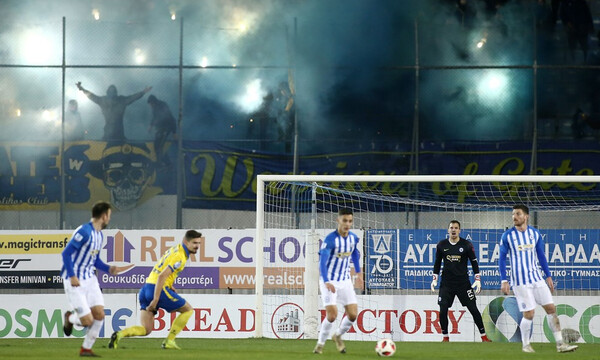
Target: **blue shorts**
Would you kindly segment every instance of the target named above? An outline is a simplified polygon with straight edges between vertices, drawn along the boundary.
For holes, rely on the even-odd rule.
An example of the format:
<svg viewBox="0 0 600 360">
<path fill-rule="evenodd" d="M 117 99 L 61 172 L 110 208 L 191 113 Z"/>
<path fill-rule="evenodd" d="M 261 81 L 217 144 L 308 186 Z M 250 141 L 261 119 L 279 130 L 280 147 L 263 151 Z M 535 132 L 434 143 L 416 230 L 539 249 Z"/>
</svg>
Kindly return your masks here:
<svg viewBox="0 0 600 360">
<path fill-rule="evenodd" d="M 159 300 L 157 305 L 157 309 L 162 308 L 168 312 L 172 312 L 184 306 L 186 302 L 181 296 L 171 289 L 165 287 L 161 292 Z M 154 296 L 155 284 L 150 284 L 146 283 L 140 290 L 139 295 L 140 309 L 145 310 L 148 305 L 152 302 Z"/>
</svg>

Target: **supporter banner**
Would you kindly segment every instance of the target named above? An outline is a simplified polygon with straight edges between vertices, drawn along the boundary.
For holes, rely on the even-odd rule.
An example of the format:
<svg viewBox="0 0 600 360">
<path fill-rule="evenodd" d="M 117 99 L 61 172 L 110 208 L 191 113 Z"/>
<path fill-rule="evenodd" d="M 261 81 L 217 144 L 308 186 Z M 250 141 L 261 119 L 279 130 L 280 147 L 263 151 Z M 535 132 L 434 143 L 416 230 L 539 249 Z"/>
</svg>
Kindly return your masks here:
<svg viewBox="0 0 600 360">
<path fill-rule="evenodd" d="M 185 142 L 185 158 L 186 184 L 184 190 L 184 208 L 237 209 L 253 210 L 256 195 L 255 180 L 257 174 L 292 174 L 292 157 L 277 154 L 254 152 L 203 142 Z M 528 175 L 531 161 L 531 144 L 514 142 L 506 143 L 459 143 L 445 142 L 439 144 L 426 142 L 420 150 L 420 174 L 461 174 Z M 410 144 L 390 144 L 390 148 L 401 149 L 397 151 L 371 151 L 334 153 L 299 156 L 298 174 L 347 174 L 400 175 L 409 173 L 410 163 Z M 590 175 L 600 173 L 599 153 L 596 144 L 578 143 L 579 148 L 573 149 L 573 143 L 543 142 L 539 144 L 536 174 L 549 175 Z M 428 190 L 445 201 L 456 202 L 477 202 L 473 194 L 452 183 L 433 183 Z M 557 194 L 567 190 L 571 197 L 584 197 L 590 188 L 579 184 L 566 184 L 560 187 L 554 184 L 548 189 Z M 378 184 L 381 188 L 386 187 L 387 193 L 403 196 L 408 194 L 407 184 L 397 184 L 393 186 Z"/>
<path fill-rule="evenodd" d="M 172 169 L 158 166 L 152 142 L 109 143 L 100 141 L 81 141 L 67 144 L 63 154 L 59 143 L 28 143 L 6 142 L 0 144 L 0 210 L 57 210 L 60 199 L 60 175 L 61 163 L 65 162 L 66 188 L 66 200 L 70 208 L 90 209 L 94 199 L 109 198 L 118 210 L 129 210 L 158 194 L 177 194 Z M 219 143 L 185 141 L 183 145 L 184 159 L 184 191 L 183 206 L 187 208 L 232 209 L 255 210 L 256 174 L 288 174 L 292 172 L 292 157 L 279 154 L 259 152 L 225 146 Z M 530 143 L 469 143 L 467 147 L 462 143 L 445 142 L 438 144 L 425 142 L 419 153 L 421 174 L 529 174 L 531 151 Z M 362 151 L 299 156 L 299 174 L 347 174 L 400 175 L 409 173 L 410 157 L 410 144 L 393 144 L 389 146 L 397 151 Z M 549 175 L 591 175 L 600 173 L 600 164 L 597 144 L 578 143 L 574 149 L 572 143 L 539 143 L 536 174 Z M 477 202 L 473 194 L 451 183 L 430 184 L 432 193 L 446 201 L 459 202 Z M 555 196 L 567 191 L 571 198 L 585 198 L 588 191 L 594 187 L 581 184 L 549 185 Z M 391 186 L 378 184 L 391 194 L 405 195 L 409 189 L 403 185 Z M 175 164 L 176 148 L 169 143 L 168 155 L 172 158 L 171 163 Z M 124 193 L 137 195 L 123 198 Z M 142 166 L 130 167 L 134 162 Z"/>
<path fill-rule="evenodd" d="M 558 290 L 600 290 L 600 230 L 572 229 L 557 229 L 547 230 L 541 229 L 541 233 L 545 243 L 545 252 L 554 281 Z M 435 257 L 435 249 L 438 242 L 447 236 L 447 229 L 425 229 L 413 230 L 399 229 L 400 259 L 400 288 L 425 289 L 429 288 Z M 498 269 L 499 243 L 503 230 L 487 229 L 462 229 L 461 236 L 472 242 L 474 245 L 479 264 L 483 289 L 499 289 L 501 280 Z M 510 261 L 507 261 L 508 267 L 510 271 Z M 472 276 L 471 266 L 469 270 Z"/>
<path fill-rule="evenodd" d="M 129 210 L 160 193 L 175 194 L 174 178 L 169 172 L 159 171 L 152 143 L 114 143 L 99 141 L 81 141 L 65 144 L 65 152 L 61 153 L 61 144 L 53 142 L 44 143 L 34 142 L 4 142 L 0 144 L 0 210 L 58 210 L 61 196 L 61 163 L 65 164 L 66 193 L 65 197 L 69 207 L 89 210 L 97 199 L 109 199 L 114 207 L 121 210 Z"/>
<path fill-rule="evenodd" d="M 358 295 L 359 314 L 356 322 L 344 338 L 348 340 L 373 341 L 387 336 L 396 341 L 441 341 L 437 296 L 397 295 Z M 249 338 L 255 336 L 255 295 L 183 294 L 184 298 L 193 306 L 194 314 L 178 337 L 185 338 Z M 64 294 L 46 294 L 43 301 L 29 295 L 3 295 L 4 300 L 0 305 L 0 338 L 64 338 L 62 330 L 63 314 L 68 308 Z M 304 330 L 303 295 L 282 296 L 266 295 L 263 322 L 264 336 L 271 338 L 302 338 Z M 600 343 L 600 329 L 599 325 L 600 307 L 595 296 L 558 296 L 554 298 L 563 329 L 570 329 L 580 335 L 578 342 Z M 509 304 L 514 298 L 483 296 L 478 298 L 478 307 L 482 309 L 487 334 L 495 342 L 509 342 L 518 332 L 519 314 Z M 105 294 L 105 321 L 99 337 L 107 338 L 115 331 L 137 324 L 139 308 L 136 294 Z M 463 307 L 456 305 L 449 310 L 449 331 L 452 341 L 480 342 L 478 332 L 468 311 Z M 532 342 L 549 342 L 554 340 L 543 312 L 535 313 L 532 335 Z M 148 337 L 165 338 L 177 314 L 167 314 L 161 308 L 154 321 L 154 330 Z M 84 337 L 85 331 L 76 325 L 73 337 Z M 325 318 L 325 309 L 320 306 L 318 311 L 321 318 Z"/>
</svg>

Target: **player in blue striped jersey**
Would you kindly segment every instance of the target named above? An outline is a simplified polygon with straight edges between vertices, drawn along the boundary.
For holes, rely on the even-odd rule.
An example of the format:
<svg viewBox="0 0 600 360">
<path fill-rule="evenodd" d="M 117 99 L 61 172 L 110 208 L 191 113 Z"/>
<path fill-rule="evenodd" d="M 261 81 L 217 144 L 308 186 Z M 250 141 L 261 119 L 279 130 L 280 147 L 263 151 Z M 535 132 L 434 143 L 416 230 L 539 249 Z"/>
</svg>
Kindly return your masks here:
<svg viewBox="0 0 600 360">
<path fill-rule="evenodd" d="M 339 327 L 332 337 L 339 352 L 345 353 L 346 349 L 341 337 L 349 330 L 356 320 L 358 312 L 357 299 L 350 273 L 350 262 L 351 260 L 358 277 L 359 286 L 363 287 L 363 281 L 360 264 L 360 254 L 358 248 L 359 237 L 349 229 L 353 226 L 353 214 L 351 209 L 341 208 L 338 213 L 337 224 L 337 230 L 326 236 L 321 246 L 319 267 L 321 276 L 319 280 L 322 300 L 326 310 L 326 316 L 322 323 L 314 353 L 321 354 L 325 343 L 328 338 L 337 316 L 337 303 L 342 304 L 345 308 L 346 316 L 342 320 Z"/>
<path fill-rule="evenodd" d="M 569 352 L 577 349 L 577 345 L 570 345 L 563 342 L 560 325 L 551 293 L 554 289 L 554 285 L 544 251 L 544 243 L 541 235 L 537 229 L 528 225 L 529 213 L 528 207 L 522 204 L 513 206 L 512 217 L 515 226 L 505 231 L 501 238 L 499 260 L 499 268 L 502 282 L 501 290 L 505 295 L 509 294 L 511 284 L 515 294 L 519 308 L 523 315 L 520 323 L 523 352 L 535 352 L 531 346 L 529 341 L 532 328 L 534 312 L 538 303 L 545 309 L 548 323 L 553 332 L 558 352 Z M 510 286 L 508 280 L 506 266 L 506 256 L 510 256 L 511 270 Z M 546 277 L 545 282 L 538 268 L 538 261 Z"/>
<path fill-rule="evenodd" d="M 87 327 L 87 332 L 80 350 L 80 356 L 97 356 L 91 349 L 102 327 L 104 320 L 104 301 L 96 275 L 96 269 L 115 275 L 131 268 L 134 265 L 120 266 L 110 266 L 103 262 L 99 256 L 103 243 L 103 235 L 101 231 L 109 224 L 112 210 L 110 204 L 106 202 L 97 202 L 92 209 L 92 217 L 91 221 L 78 227 L 74 232 L 72 237 L 62 253 L 63 265 L 61 271 L 65 292 L 73 312 L 69 311 L 65 312 L 63 328 L 65 335 L 71 335 L 74 324 Z"/>
</svg>

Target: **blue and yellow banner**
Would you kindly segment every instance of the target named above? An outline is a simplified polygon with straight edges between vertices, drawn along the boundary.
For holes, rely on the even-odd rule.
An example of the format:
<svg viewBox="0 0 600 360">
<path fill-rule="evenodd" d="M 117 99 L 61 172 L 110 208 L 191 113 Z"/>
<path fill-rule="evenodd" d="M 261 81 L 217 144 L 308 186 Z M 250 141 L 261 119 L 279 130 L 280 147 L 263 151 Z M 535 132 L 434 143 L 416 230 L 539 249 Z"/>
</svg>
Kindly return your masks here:
<svg viewBox="0 0 600 360">
<path fill-rule="evenodd" d="M 171 163 L 158 162 L 151 142 L 114 143 L 99 141 L 80 141 L 66 144 L 64 154 L 59 143 L 27 143 L 7 142 L 0 144 L 0 210 L 57 210 L 61 195 L 61 169 L 64 169 L 67 206 L 88 210 L 96 199 L 109 199 L 119 211 L 131 209 L 159 194 L 176 194 L 177 167 L 177 149 L 171 142 L 166 153 Z M 183 208 L 194 208 L 253 210 L 255 206 L 256 188 L 256 176 L 260 174 L 292 174 L 293 156 L 229 147 L 221 143 L 185 141 L 183 145 Z M 529 174 L 531 155 L 530 143 L 464 143 L 423 144 L 419 154 L 420 174 L 515 175 Z M 411 157 L 408 144 L 389 144 L 389 150 L 357 150 L 353 152 L 306 155 L 299 156 L 299 174 L 380 175 L 400 175 L 409 173 Z M 543 143 L 539 145 L 536 173 L 546 175 L 592 175 L 600 173 L 600 151 L 595 143 Z M 439 200 L 455 202 L 477 202 L 477 196 L 461 183 L 444 182 L 428 184 L 426 190 Z M 589 198 L 590 191 L 595 189 L 596 184 L 567 184 L 544 184 L 545 190 L 575 198 Z M 409 192 L 408 184 L 375 184 L 378 189 L 391 194 L 405 195 Z"/>
</svg>

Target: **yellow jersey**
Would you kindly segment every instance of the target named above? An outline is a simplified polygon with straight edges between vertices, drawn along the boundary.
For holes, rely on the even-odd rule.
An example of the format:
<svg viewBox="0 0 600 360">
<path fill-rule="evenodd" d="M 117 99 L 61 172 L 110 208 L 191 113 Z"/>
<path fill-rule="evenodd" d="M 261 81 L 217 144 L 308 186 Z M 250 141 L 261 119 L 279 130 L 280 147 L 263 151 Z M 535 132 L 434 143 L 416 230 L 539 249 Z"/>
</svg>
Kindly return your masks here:
<svg viewBox="0 0 600 360">
<path fill-rule="evenodd" d="M 168 249 L 159 261 L 154 266 L 146 280 L 146 283 L 153 284 L 157 284 L 159 274 L 168 267 L 173 271 L 165 282 L 164 286 L 171 288 L 175 280 L 179 274 L 184 268 L 188 258 L 189 258 L 189 250 L 183 244 L 179 244 Z"/>
</svg>

